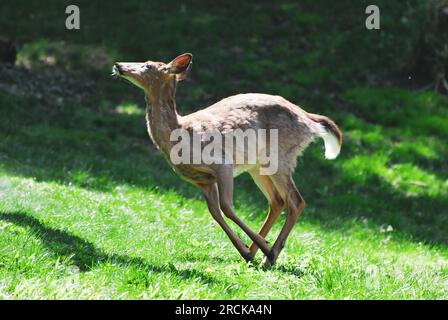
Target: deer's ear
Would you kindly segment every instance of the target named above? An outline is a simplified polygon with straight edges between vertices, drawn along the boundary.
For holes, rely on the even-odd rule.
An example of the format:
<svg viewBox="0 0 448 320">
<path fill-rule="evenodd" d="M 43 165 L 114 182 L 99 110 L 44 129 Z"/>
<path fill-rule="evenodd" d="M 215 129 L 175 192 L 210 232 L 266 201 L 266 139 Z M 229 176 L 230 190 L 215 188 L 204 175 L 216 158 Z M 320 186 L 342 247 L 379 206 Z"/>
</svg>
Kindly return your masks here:
<svg viewBox="0 0 448 320">
<path fill-rule="evenodd" d="M 188 68 L 189 69 L 192 62 L 193 55 L 189 53 L 186 53 L 179 56 L 174 59 L 168 64 L 169 69 L 168 67 L 169 72 L 180 76 L 181 73 L 188 72 Z M 178 77 L 181 78 L 183 77 Z M 179 79 L 182 80 L 184 79 Z"/>
<path fill-rule="evenodd" d="M 176 78 L 177 81 L 181 81 L 185 80 L 188 76 L 192 67 L 192 62 L 190 62 L 190 63 L 186 69 L 183 72 L 175 74 Z"/>
</svg>

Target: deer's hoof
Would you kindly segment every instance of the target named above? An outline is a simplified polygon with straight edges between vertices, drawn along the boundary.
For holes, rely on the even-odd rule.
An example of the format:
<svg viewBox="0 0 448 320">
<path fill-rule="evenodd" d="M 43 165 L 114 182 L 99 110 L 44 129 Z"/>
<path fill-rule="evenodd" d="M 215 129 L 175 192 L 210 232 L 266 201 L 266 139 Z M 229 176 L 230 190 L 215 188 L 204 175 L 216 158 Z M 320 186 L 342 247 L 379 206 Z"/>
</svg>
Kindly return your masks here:
<svg viewBox="0 0 448 320">
<path fill-rule="evenodd" d="M 272 248 L 266 257 L 266 261 L 268 260 L 273 262 L 275 261 L 275 257 L 276 255 L 274 250 Z"/>
<path fill-rule="evenodd" d="M 266 257 L 266 258 L 262 264 L 262 267 L 269 267 L 275 264 L 276 256 L 275 252 L 272 248 L 269 253 Z"/>
<path fill-rule="evenodd" d="M 253 260 L 253 256 L 252 252 L 248 252 L 245 256 L 243 256 L 246 261 L 247 262 L 251 262 Z"/>
<path fill-rule="evenodd" d="M 267 268 L 272 266 L 276 263 L 274 261 L 267 258 L 266 258 L 264 262 L 260 265 L 264 268 Z"/>
</svg>

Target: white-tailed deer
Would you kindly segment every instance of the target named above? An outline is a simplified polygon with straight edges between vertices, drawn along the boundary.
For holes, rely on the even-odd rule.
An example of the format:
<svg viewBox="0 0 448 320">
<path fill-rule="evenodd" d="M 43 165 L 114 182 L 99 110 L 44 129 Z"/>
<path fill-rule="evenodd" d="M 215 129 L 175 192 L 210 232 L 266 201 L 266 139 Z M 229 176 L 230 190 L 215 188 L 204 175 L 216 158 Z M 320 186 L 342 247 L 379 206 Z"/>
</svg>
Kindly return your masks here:
<svg viewBox="0 0 448 320">
<path fill-rule="evenodd" d="M 112 74 L 126 79 L 144 91 L 147 104 L 146 113 L 147 126 L 149 134 L 154 143 L 165 156 L 175 171 L 185 179 L 203 190 L 210 213 L 225 232 L 245 260 L 252 261 L 259 247 L 266 256 L 264 267 L 275 263 L 296 221 L 305 207 L 305 203 L 294 183 L 292 175 L 296 165 L 296 159 L 316 137 L 324 139 L 326 159 L 335 159 L 339 153 L 342 142 L 342 135 L 336 124 L 327 117 L 309 113 L 280 96 L 253 93 L 236 95 L 224 99 L 207 108 L 182 117 L 177 113 L 175 99 L 177 81 L 185 79 L 192 62 L 192 55 L 187 53 L 179 56 L 169 63 L 148 61 L 141 63 L 115 63 Z M 217 131 L 225 134 L 238 129 L 245 130 L 278 129 L 278 169 L 273 175 L 260 175 L 258 163 L 247 165 L 223 163 L 175 164 L 169 159 L 170 151 L 176 142 L 170 140 L 171 133 L 177 129 L 184 129 L 189 132 L 200 134 L 205 131 Z M 257 185 L 269 200 L 269 213 L 259 233 L 254 232 L 235 214 L 233 206 L 233 176 L 243 171 L 248 171 Z M 275 243 L 270 247 L 265 238 L 280 214 L 286 207 L 287 211 L 286 220 Z M 222 213 L 240 227 L 253 242 L 249 247 L 235 234 L 226 222 Z"/>
</svg>

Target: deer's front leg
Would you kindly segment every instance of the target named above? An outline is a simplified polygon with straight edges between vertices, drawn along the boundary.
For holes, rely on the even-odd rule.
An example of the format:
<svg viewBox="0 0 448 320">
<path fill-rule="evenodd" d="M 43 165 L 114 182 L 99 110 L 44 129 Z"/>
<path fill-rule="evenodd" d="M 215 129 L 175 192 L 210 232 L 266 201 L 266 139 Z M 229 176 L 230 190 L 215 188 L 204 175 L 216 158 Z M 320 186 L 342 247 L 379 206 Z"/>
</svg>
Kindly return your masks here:
<svg viewBox="0 0 448 320">
<path fill-rule="evenodd" d="M 233 208 L 233 168 L 230 166 L 222 166 L 218 171 L 217 177 L 219 196 L 219 200 L 221 209 L 226 216 L 227 217 L 236 223 L 267 256 L 271 250 L 266 240 L 262 236 L 255 232 L 251 229 L 234 213 Z"/>
<path fill-rule="evenodd" d="M 271 180 L 270 176 L 265 176 L 259 175 L 257 170 L 250 172 L 253 179 L 256 184 L 267 198 L 269 203 L 269 211 L 266 219 L 262 227 L 259 232 L 259 235 L 265 238 L 280 215 L 283 210 L 285 209 L 286 205 L 280 194 Z M 257 244 L 254 241 L 249 248 L 254 258 L 258 249 Z"/>
<path fill-rule="evenodd" d="M 281 186 L 281 190 L 286 190 L 282 193 L 286 195 L 287 209 L 287 213 L 286 220 L 282 229 L 277 239 L 272 247 L 271 252 L 267 255 L 266 259 L 263 264 L 263 266 L 269 266 L 274 265 L 280 253 L 284 247 L 286 241 L 294 225 L 305 207 L 305 202 L 296 187 L 291 177 L 284 179 L 280 178 L 275 181 L 276 185 Z"/>
<path fill-rule="evenodd" d="M 222 228 L 230 239 L 233 244 L 239 252 L 244 259 L 249 262 L 253 259 L 253 257 L 247 246 L 244 243 L 231 229 L 225 221 L 221 213 L 219 202 L 219 196 L 218 189 L 216 183 L 212 183 L 214 184 L 208 185 L 200 186 L 203 190 L 207 202 L 208 208 L 212 216 Z"/>
</svg>

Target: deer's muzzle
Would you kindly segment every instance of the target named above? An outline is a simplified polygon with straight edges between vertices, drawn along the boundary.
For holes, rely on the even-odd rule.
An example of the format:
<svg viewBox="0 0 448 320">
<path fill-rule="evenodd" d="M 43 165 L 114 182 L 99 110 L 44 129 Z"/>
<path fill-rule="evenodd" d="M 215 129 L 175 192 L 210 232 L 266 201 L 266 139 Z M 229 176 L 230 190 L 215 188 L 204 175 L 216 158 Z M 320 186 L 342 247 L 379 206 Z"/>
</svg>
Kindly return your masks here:
<svg viewBox="0 0 448 320">
<path fill-rule="evenodd" d="M 121 67 L 119 63 L 115 63 L 113 66 L 112 71 L 113 75 L 120 76 L 122 72 Z"/>
</svg>

